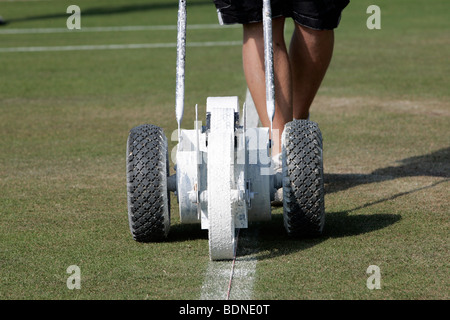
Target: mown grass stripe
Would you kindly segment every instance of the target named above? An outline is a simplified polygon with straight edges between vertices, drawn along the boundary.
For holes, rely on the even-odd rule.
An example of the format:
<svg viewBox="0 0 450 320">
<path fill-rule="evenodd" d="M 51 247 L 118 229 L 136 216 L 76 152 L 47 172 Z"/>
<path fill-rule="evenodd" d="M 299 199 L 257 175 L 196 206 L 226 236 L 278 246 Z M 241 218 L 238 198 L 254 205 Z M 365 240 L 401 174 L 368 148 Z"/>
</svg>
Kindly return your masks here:
<svg viewBox="0 0 450 320">
<path fill-rule="evenodd" d="M 96 27 L 83 27 L 78 30 L 73 30 L 66 28 L 20 28 L 0 30 L 0 35 L 9 34 L 48 34 L 52 33 L 83 32 L 117 32 L 140 31 L 164 31 L 177 30 L 177 25 L 175 24 L 173 25 L 165 25 L 133 26 L 118 26 Z M 241 26 L 237 25 L 230 25 L 208 24 L 194 24 L 192 25 L 187 25 L 187 30 L 206 30 L 210 29 L 233 28 L 237 28 Z"/>
<path fill-rule="evenodd" d="M 27 47 L 22 47 L 0 48 L 0 53 L 23 52 L 40 52 L 63 51 L 83 51 L 106 50 L 140 49 L 147 49 L 170 48 L 176 47 L 177 43 L 144 43 L 140 44 L 120 44 L 98 45 L 88 45 L 66 46 L 49 46 Z M 208 41 L 206 42 L 193 42 L 187 43 L 187 47 L 208 47 L 231 46 L 237 46 L 242 45 L 242 41 Z"/>
</svg>

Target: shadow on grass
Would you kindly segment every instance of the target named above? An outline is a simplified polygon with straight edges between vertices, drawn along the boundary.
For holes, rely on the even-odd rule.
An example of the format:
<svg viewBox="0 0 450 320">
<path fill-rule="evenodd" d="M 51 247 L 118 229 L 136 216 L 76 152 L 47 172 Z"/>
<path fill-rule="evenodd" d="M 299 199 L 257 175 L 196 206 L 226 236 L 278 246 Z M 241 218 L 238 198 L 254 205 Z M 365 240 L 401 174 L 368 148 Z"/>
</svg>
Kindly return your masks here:
<svg viewBox="0 0 450 320">
<path fill-rule="evenodd" d="M 342 191 L 360 185 L 386 181 L 404 177 L 425 176 L 446 178 L 450 178 L 450 148 L 443 148 L 432 153 L 424 155 L 407 158 L 398 161 L 399 166 L 391 166 L 374 170 L 371 174 L 325 174 L 324 180 L 326 193 L 332 193 Z"/>
<path fill-rule="evenodd" d="M 247 230 L 243 230 L 242 235 L 245 239 L 244 248 L 240 247 L 239 255 L 244 256 L 250 254 L 256 254 L 258 260 L 270 259 L 279 256 L 287 255 L 310 248 L 321 243 L 331 238 L 341 238 L 359 235 L 382 229 L 394 224 L 400 220 L 401 216 L 397 214 L 387 214 L 387 213 L 364 215 L 349 215 L 348 211 L 326 213 L 326 222 L 322 236 L 315 238 L 295 238 L 288 236 L 284 228 L 282 214 L 274 215 L 270 222 L 262 223 L 252 226 Z"/>
<path fill-rule="evenodd" d="M 350 211 L 344 211 L 340 212 L 326 213 L 326 223 L 322 236 L 317 238 L 293 238 L 288 236 L 284 228 L 282 214 L 273 214 L 271 221 L 266 222 L 250 223 L 249 228 L 240 230 L 239 249 L 238 256 L 257 255 L 258 260 L 268 259 L 282 255 L 286 255 L 310 248 L 330 238 L 341 238 L 359 235 L 382 229 L 394 224 L 400 220 L 402 216 L 395 214 L 349 215 Z M 171 227 L 170 233 L 167 242 L 181 242 L 195 240 L 208 240 L 208 231 L 201 229 L 199 224 L 185 225 L 178 224 Z"/>
<path fill-rule="evenodd" d="M 186 225 L 179 224 L 171 226 L 170 232 L 168 237 L 166 241 L 169 242 L 181 242 L 195 240 L 208 240 L 208 230 L 202 230 L 200 224 L 184 224 Z"/>
<path fill-rule="evenodd" d="M 277 256 L 286 255 L 310 248 L 330 238 L 341 238 L 365 234 L 388 227 L 401 220 L 401 215 L 385 213 L 351 215 L 352 212 L 388 201 L 410 194 L 430 188 L 450 180 L 448 168 L 450 148 L 445 148 L 427 155 L 403 159 L 400 166 L 377 169 L 370 174 L 328 174 L 325 178 L 327 193 L 339 192 L 359 185 L 396 179 L 401 177 L 420 176 L 429 176 L 446 178 L 424 187 L 420 187 L 371 202 L 365 203 L 350 210 L 337 212 L 327 212 L 325 226 L 322 236 L 317 238 L 299 239 L 289 237 L 284 228 L 282 214 L 272 214 L 272 220 L 268 222 L 251 223 L 248 229 L 241 229 L 240 243 L 237 256 L 244 257 L 248 255 L 256 255 L 258 260 L 269 259 Z M 208 240 L 208 230 L 201 230 L 200 225 L 177 225 L 172 226 L 167 242 L 179 242 L 199 239 Z"/>
<path fill-rule="evenodd" d="M 272 215 L 272 222 L 262 223 L 257 226 L 257 235 L 252 235 L 251 230 L 245 230 L 243 234 L 247 233 L 249 240 L 253 238 L 257 244 L 252 244 L 251 240 L 244 243 L 249 247 L 243 250 L 243 255 L 252 251 L 257 254 L 258 260 L 267 259 L 282 255 L 286 255 L 310 248 L 330 238 L 342 238 L 364 234 L 385 228 L 401 220 L 401 215 L 385 213 L 351 215 L 352 212 L 388 201 L 410 194 L 435 187 L 450 180 L 450 148 L 444 148 L 429 154 L 402 159 L 399 166 L 391 166 L 375 170 L 370 174 L 325 174 L 325 189 L 326 193 L 338 192 L 361 185 L 397 179 L 403 177 L 423 176 L 440 177 L 445 178 L 430 185 L 419 187 L 408 191 L 395 194 L 375 201 L 362 204 L 350 210 L 338 212 L 326 212 L 326 222 L 322 236 L 317 238 L 301 239 L 292 238 L 287 235 L 284 229 L 282 214 Z"/>
<path fill-rule="evenodd" d="M 177 0 L 172 2 L 160 2 L 144 4 L 132 4 L 120 6 L 94 7 L 85 9 L 81 6 L 81 17 L 108 15 L 130 13 L 141 11 L 150 11 L 175 8 L 173 9 L 178 9 L 178 4 Z M 65 12 L 52 13 L 32 16 L 28 16 L 20 18 L 10 19 L 4 17 L 3 25 L 20 22 L 37 20 L 58 19 L 62 18 L 66 19 L 71 15 Z M 206 5 L 210 5 L 213 11 L 215 10 L 212 1 L 208 0 L 194 2 L 192 1 L 187 1 L 187 7 Z"/>
</svg>

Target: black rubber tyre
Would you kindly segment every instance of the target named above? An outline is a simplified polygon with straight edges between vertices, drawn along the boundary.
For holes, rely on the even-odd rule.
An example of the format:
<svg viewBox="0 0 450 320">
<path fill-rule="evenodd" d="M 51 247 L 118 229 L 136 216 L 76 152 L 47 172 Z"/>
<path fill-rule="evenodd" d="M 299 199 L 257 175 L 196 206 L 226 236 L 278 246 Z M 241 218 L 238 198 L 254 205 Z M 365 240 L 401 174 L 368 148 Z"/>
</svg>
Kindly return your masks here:
<svg viewBox="0 0 450 320">
<path fill-rule="evenodd" d="M 283 152 L 282 156 L 283 166 L 283 200 L 284 224 L 289 236 L 304 237 L 311 237 L 321 235 L 325 223 L 323 167 L 323 152 L 322 136 L 319 128 L 316 123 L 306 120 L 295 120 L 286 124 L 283 134 Z"/>
<path fill-rule="evenodd" d="M 167 187 L 167 178 L 169 173 L 167 140 L 162 129 L 156 126 L 146 124 L 134 128 L 130 131 L 127 143 L 127 155 L 126 159 L 127 173 L 127 191 L 128 215 L 130 230 L 134 239 L 139 242 L 163 241 L 167 236 L 170 228 L 170 199 Z"/>
</svg>

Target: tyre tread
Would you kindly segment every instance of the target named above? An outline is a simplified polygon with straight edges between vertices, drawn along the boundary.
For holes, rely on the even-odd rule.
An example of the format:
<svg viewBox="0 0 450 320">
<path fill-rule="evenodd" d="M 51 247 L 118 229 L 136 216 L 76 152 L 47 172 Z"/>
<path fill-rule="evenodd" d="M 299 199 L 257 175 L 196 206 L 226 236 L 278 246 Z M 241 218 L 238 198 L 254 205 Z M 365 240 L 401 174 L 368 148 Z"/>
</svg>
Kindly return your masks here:
<svg viewBox="0 0 450 320">
<path fill-rule="evenodd" d="M 289 235 L 307 237 L 321 235 L 325 223 L 324 202 L 323 169 L 322 151 L 323 149 L 322 137 L 318 124 L 307 120 L 295 120 L 285 125 L 283 144 L 283 201 L 284 223 L 286 229 Z"/>
<path fill-rule="evenodd" d="M 170 221 L 170 213 L 169 196 L 167 190 L 167 175 L 168 171 L 167 160 L 167 140 L 162 129 L 154 125 L 145 124 L 134 128 L 130 131 L 127 143 L 127 182 L 128 214 L 130 230 L 134 239 L 139 242 L 144 242 L 159 241 L 166 238 L 169 230 Z"/>
</svg>

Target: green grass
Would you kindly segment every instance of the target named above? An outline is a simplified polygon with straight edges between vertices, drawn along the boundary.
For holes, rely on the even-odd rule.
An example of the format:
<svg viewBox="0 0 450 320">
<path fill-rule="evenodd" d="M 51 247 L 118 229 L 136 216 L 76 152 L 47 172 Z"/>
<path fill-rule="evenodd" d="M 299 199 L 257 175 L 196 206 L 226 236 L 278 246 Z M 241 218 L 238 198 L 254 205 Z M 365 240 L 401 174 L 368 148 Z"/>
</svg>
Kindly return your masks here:
<svg viewBox="0 0 450 320">
<path fill-rule="evenodd" d="M 446 0 L 430 0 L 426 7 L 419 1 L 385 1 L 353 1 L 345 11 L 337 31 L 334 58 L 312 109 L 313 120 L 319 122 L 324 138 L 327 220 L 323 238 L 294 240 L 285 236 L 281 208 L 274 208 L 272 222 L 251 225 L 246 234 L 253 239 L 258 260 L 253 299 L 449 299 L 449 147 L 450 143 L 449 66 L 450 46 L 448 13 L 450 6 Z M 174 107 L 175 95 L 175 48 L 155 49 L 26 53 L 0 53 L 0 233 L 0 299 L 198 299 L 209 258 L 207 233 L 198 226 L 180 225 L 176 200 L 172 198 L 172 226 L 168 241 L 142 245 L 132 240 L 128 227 L 126 203 L 125 150 L 128 131 L 138 124 L 152 123 L 163 127 L 169 139 L 176 126 Z M 240 47 L 188 48 L 186 71 L 186 106 L 184 127 L 193 128 L 195 104 L 199 103 L 200 119 L 204 118 L 204 106 L 208 96 L 239 95 L 242 103 L 245 93 Z M 80 0 L 76 3 L 82 9 L 82 27 L 144 25 L 172 25 L 176 23 L 177 1 Z M 45 46 L 176 42 L 176 31 L 119 32 L 0 35 L 0 47 Z M 18 28 L 65 28 L 69 1 L 0 2 L 0 14 L 10 23 L 0 27 L 0 31 Z M 188 5 L 188 24 L 218 23 L 213 2 L 198 0 Z M 188 30 L 188 41 L 241 40 L 241 29 Z M 366 7 L 378 3 L 382 13 L 382 30 L 366 29 Z M 76 264 L 81 268 L 82 290 L 68 290 L 66 268 Z M 379 265 L 382 277 L 382 290 L 367 290 L 368 265 Z M 170 141 L 171 150 L 177 141 Z"/>
</svg>

